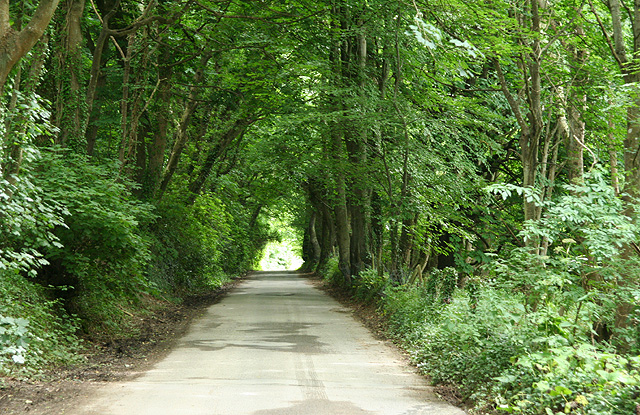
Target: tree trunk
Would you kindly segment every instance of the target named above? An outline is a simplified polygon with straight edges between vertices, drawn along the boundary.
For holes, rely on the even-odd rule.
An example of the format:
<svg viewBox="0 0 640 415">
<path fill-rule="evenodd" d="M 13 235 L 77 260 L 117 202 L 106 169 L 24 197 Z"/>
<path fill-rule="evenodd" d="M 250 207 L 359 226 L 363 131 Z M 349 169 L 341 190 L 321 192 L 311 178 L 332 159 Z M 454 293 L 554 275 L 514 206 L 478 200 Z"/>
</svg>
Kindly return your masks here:
<svg viewBox="0 0 640 415">
<path fill-rule="evenodd" d="M 342 151 L 342 136 L 337 130 L 339 126 L 335 125 L 332 133 L 333 151 L 336 169 L 334 173 L 335 187 L 335 192 L 334 209 L 336 233 L 339 257 L 339 267 L 346 284 L 350 286 L 352 273 L 351 269 L 350 226 L 347 209 L 345 176 L 344 171 L 344 162 L 341 155 Z"/>
<path fill-rule="evenodd" d="M 80 138 L 81 124 L 83 118 L 80 77 L 83 67 L 81 59 L 83 38 L 81 24 L 85 6 L 85 0 L 66 0 L 67 13 L 65 17 L 65 31 L 60 51 L 58 55 L 58 68 L 60 80 L 57 86 L 55 125 L 59 128 L 60 132 L 57 138 L 57 143 L 65 146 L 70 138 L 76 140 Z"/>
<path fill-rule="evenodd" d="M 368 177 L 364 172 L 367 166 L 368 157 L 367 150 L 367 127 L 356 121 L 357 125 L 354 129 L 355 133 L 346 137 L 352 138 L 346 142 L 350 154 L 350 158 L 355 174 L 353 178 L 353 197 L 350 204 L 351 210 L 351 237 L 350 246 L 351 274 L 357 275 L 367 266 L 371 265 L 369 246 L 370 217 L 369 219 L 371 192 L 369 188 Z M 362 19 L 357 19 L 358 33 L 356 39 L 356 58 L 358 66 L 358 71 L 357 75 L 359 94 L 363 103 L 366 98 L 366 86 L 367 42 L 364 32 Z M 361 113 L 365 113 L 367 108 L 361 108 Z"/>
<path fill-rule="evenodd" d="M 351 268 L 350 227 L 347 206 L 345 169 L 344 150 L 344 132 L 341 124 L 342 120 L 333 120 L 330 124 L 329 154 L 334 166 L 333 175 L 334 196 L 332 201 L 336 236 L 339 258 L 339 268 L 346 284 L 351 285 Z M 346 48 L 342 48 L 342 31 L 344 27 L 346 9 L 333 1 L 331 28 L 333 36 L 329 59 L 334 77 L 340 87 L 343 80 L 343 64 L 348 54 Z M 341 113 L 343 109 L 337 95 L 331 95 L 330 100 L 330 111 L 334 113 Z"/>
<path fill-rule="evenodd" d="M 318 213 L 314 211 L 309 222 L 308 228 L 309 240 L 311 250 L 309 260 L 310 260 L 310 264 L 308 269 L 315 269 L 320 260 L 321 248 L 317 235 L 316 228 Z"/>
<path fill-rule="evenodd" d="M 41 0 L 29 22 L 25 27 L 18 31 L 12 27 L 9 6 L 10 0 L 0 0 L 0 94 L 2 94 L 7 79 L 12 69 L 31 49 L 41 37 L 49 24 L 58 5 L 59 0 Z"/>
<path fill-rule="evenodd" d="M 613 129 L 614 131 L 614 125 L 611 114 L 608 121 L 609 132 L 608 133 L 608 149 L 610 169 L 611 179 L 611 183 L 614 189 L 615 194 L 617 197 L 620 193 L 620 186 L 618 166 L 618 153 L 617 149 Z"/>
<path fill-rule="evenodd" d="M 321 228 L 322 232 L 322 236 L 320 240 L 320 255 L 318 263 L 316 267 L 317 272 L 321 271 L 326 264 L 331 254 L 336 242 L 335 229 L 333 218 L 328 208 L 327 204 L 323 202 L 320 210 L 322 221 L 321 220 L 322 226 Z"/>
<path fill-rule="evenodd" d="M 158 104 L 158 111 L 155 113 L 157 125 L 153 134 L 153 139 L 148 152 L 149 156 L 147 174 L 147 187 L 145 194 L 151 197 L 155 194 L 160 182 L 165 158 L 169 121 L 171 94 L 171 81 L 173 74 L 172 66 L 169 63 L 170 49 L 165 46 L 161 46 L 158 65 L 158 83 L 159 87 Z"/>
<path fill-rule="evenodd" d="M 105 15 L 102 19 L 102 28 L 94 46 L 90 76 L 85 98 L 86 115 L 83 121 L 81 133 L 86 136 L 87 131 L 91 120 L 93 116 L 93 107 L 96 96 L 98 81 L 101 77 L 101 69 L 105 63 L 103 59 L 103 54 L 108 41 L 110 32 L 109 23 L 121 1 L 117 0 L 111 5 L 111 9 L 107 10 Z M 87 148 L 90 149 L 92 154 L 95 141 L 90 144 L 90 138 L 86 137 L 87 141 Z"/>
<path fill-rule="evenodd" d="M 222 135 L 218 141 L 209 152 L 196 177 L 189 185 L 189 190 L 188 203 L 191 204 L 195 201 L 196 197 L 200 193 L 216 162 L 237 137 L 242 137 L 248 127 L 254 120 L 247 118 L 243 118 L 238 120 Z"/>
<path fill-rule="evenodd" d="M 170 181 L 177 168 L 180 157 L 186 145 L 188 137 L 187 130 L 198 103 L 197 98 L 199 94 L 200 84 L 204 78 L 204 71 L 208 62 L 211 57 L 211 53 L 206 53 L 202 57 L 198 68 L 194 76 L 194 84 L 190 89 L 189 95 L 179 123 L 173 148 L 167 164 L 164 170 L 163 177 L 156 196 L 159 201 L 165 192 Z"/>
<path fill-rule="evenodd" d="M 139 140 L 139 130 L 140 120 L 146 110 L 148 104 L 153 98 L 157 90 L 158 85 L 154 88 L 149 96 L 146 95 L 145 88 L 141 87 L 147 82 L 147 77 L 150 51 L 148 45 L 148 32 L 146 28 L 142 30 L 143 38 L 137 41 L 142 43 L 140 47 L 142 56 L 139 63 L 134 70 L 137 74 L 134 85 L 141 86 L 134 89 L 132 96 L 132 102 L 129 111 L 130 115 L 128 128 L 124 128 L 119 155 L 122 170 L 126 166 L 136 147 Z M 130 58 L 131 52 L 135 47 L 136 39 L 135 32 L 130 35 L 127 50 L 128 64 L 131 65 Z M 124 134 L 124 130 L 128 130 L 128 134 Z M 126 115 L 122 117 L 126 119 Z M 143 106 L 143 101 L 146 102 Z"/>
<path fill-rule="evenodd" d="M 640 81 L 640 76 L 637 65 L 637 60 L 640 56 L 640 1 L 635 0 L 632 16 L 632 53 L 630 58 L 627 54 L 627 40 L 624 35 L 622 23 L 620 0 L 609 0 L 608 4 L 611 12 L 613 35 L 613 42 L 610 46 L 613 56 L 618 63 L 625 82 L 629 85 L 634 85 Z M 624 154 L 625 182 L 624 191 L 626 195 L 625 200 L 632 206 L 634 199 L 640 195 L 640 157 L 638 157 L 638 150 L 640 142 L 640 100 L 638 87 L 635 86 L 630 93 L 633 104 L 628 107 L 626 115 L 627 130 L 624 142 Z M 618 303 L 614 326 L 619 329 L 627 328 L 629 322 L 629 316 L 634 306 L 624 299 Z M 633 246 L 626 246 L 623 255 L 628 258 L 636 254 Z M 624 351 L 628 346 L 625 340 L 620 340 L 619 348 Z M 617 283 L 622 287 L 628 285 L 630 281 L 622 279 Z M 633 209 L 630 206 L 626 214 L 634 218 Z"/>
<path fill-rule="evenodd" d="M 93 111 L 91 114 L 87 113 L 84 115 L 88 118 L 86 130 L 85 134 L 87 155 L 92 156 L 94 155 L 97 140 L 97 136 L 99 129 L 98 125 L 95 123 L 99 120 L 100 115 L 98 111 Z M 96 88 L 101 88 L 105 86 L 107 81 L 107 77 L 106 74 L 101 72 L 98 77 L 96 84 Z"/>
<path fill-rule="evenodd" d="M 27 123 L 23 114 L 18 111 L 15 115 L 13 122 L 7 122 L 12 119 L 7 117 L 6 134 L 8 138 L 5 140 L 8 144 L 8 155 L 6 163 L 0 167 L 0 173 L 11 185 L 15 184 L 23 162 L 24 152 L 23 148 L 25 143 L 19 138 L 26 136 Z M 16 106 L 18 103 L 18 92 L 25 96 L 31 96 L 35 91 L 39 83 L 43 67 L 45 63 L 49 39 L 46 34 L 42 39 L 33 49 L 33 60 L 27 74 L 26 79 L 22 80 L 22 71 L 20 67 L 14 81 L 14 88 L 10 104 L 9 111 L 16 111 Z M 10 190 L 8 195 L 11 196 Z"/>
<path fill-rule="evenodd" d="M 587 96 L 583 89 L 588 85 L 588 79 L 582 70 L 589 57 L 588 51 L 583 48 L 579 49 L 574 46 L 570 46 L 569 49 L 576 66 L 580 72 L 576 75 L 568 99 L 568 107 L 567 112 L 570 131 L 569 141 L 567 144 L 567 153 L 568 181 L 571 183 L 582 181 L 584 174 L 584 153 L 586 133 L 586 126 L 583 115 L 587 109 Z M 578 26 L 575 33 L 577 37 L 583 38 L 585 34 L 582 27 Z"/>
</svg>

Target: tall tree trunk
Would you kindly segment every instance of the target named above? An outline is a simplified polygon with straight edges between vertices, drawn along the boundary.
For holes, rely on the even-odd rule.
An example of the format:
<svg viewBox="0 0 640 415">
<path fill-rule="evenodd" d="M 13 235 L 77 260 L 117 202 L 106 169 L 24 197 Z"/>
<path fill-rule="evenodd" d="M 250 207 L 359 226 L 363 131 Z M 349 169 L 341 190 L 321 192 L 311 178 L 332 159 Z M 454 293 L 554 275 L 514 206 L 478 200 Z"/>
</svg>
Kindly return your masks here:
<svg viewBox="0 0 640 415">
<path fill-rule="evenodd" d="M 88 117 L 87 125 L 85 134 L 86 144 L 86 149 L 87 155 L 92 156 L 94 155 L 97 139 L 99 128 L 97 122 L 100 117 L 99 111 L 94 111 L 90 114 L 86 113 L 84 117 Z M 105 86 L 107 81 L 107 75 L 103 72 L 101 72 L 98 77 L 96 84 L 96 88 L 101 88 Z"/>
<path fill-rule="evenodd" d="M 345 162 L 343 159 L 343 141 L 339 125 L 334 125 L 331 132 L 332 150 L 333 159 L 335 164 L 334 177 L 335 192 L 334 209 L 336 233 L 339 257 L 339 267 L 346 283 L 350 285 L 352 273 L 351 269 L 350 226 L 347 208 L 346 185 L 344 167 Z"/>
<path fill-rule="evenodd" d="M 309 241 L 311 250 L 309 258 L 310 264 L 308 269 L 315 269 L 315 268 L 319 262 L 321 253 L 321 247 L 318 238 L 316 230 L 317 219 L 319 215 L 314 211 L 311 216 L 308 227 Z"/>
<path fill-rule="evenodd" d="M 613 44 L 609 43 L 614 59 L 618 62 L 624 81 L 629 85 L 636 85 L 630 93 L 632 104 L 627 109 L 626 117 L 627 125 L 626 135 L 624 141 L 624 154 L 625 184 L 624 189 L 626 201 L 632 206 L 632 201 L 640 195 L 640 157 L 637 156 L 640 143 L 640 91 L 636 84 L 640 81 L 640 73 L 638 69 L 638 58 L 640 58 L 640 1 L 634 1 L 633 13 L 629 13 L 632 23 L 632 51 L 630 57 L 627 52 L 627 41 L 623 31 L 620 0 L 609 0 L 608 4 L 611 12 L 613 35 Z M 618 303 L 614 326 L 619 329 L 627 328 L 629 322 L 629 316 L 634 307 L 627 299 L 623 299 Z M 626 246 L 624 256 L 629 257 L 636 255 L 633 246 Z M 633 282 L 628 280 L 624 279 L 618 282 L 621 288 Z M 625 340 L 620 339 L 620 348 L 624 350 L 629 346 Z M 599 20 L 606 39 L 610 40 L 606 30 Z M 635 217 L 631 206 L 626 213 L 630 216 Z"/>
<path fill-rule="evenodd" d="M 320 240 L 320 255 L 318 263 L 316 267 L 317 272 L 321 271 L 327 262 L 336 243 L 335 228 L 333 217 L 328 207 L 328 204 L 323 200 L 320 211 L 322 220 L 321 223 L 322 236 Z"/>
<path fill-rule="evenodd" d="M 542 52 L 540 43 L 541 25 L 539 9 L 540 5 L 538 0 L 528 0 L 529 10 L 524 13 L 520 20 L 523 25 L 525 18 L 530 26 L 531 35 L 528 41 L 530 45 L 530 51 L 523 56 L 525 63 L 521 68 L 527 78 L 524 82 L 522 93 L 525 97 L 528 105 L 526 115 L 522 110 L 519 103 L 511 93 L 498 59 L 493 60 L 494 65 L 502 91 L 506 98 L 520 128 L 520 152 L 523 171 L 523 187 L 535 189 L 537 176 L 539 144 L 543 128 L 543 120 L 541 98 L 541 76 L 540 69 Z M 538 209 L 534 201 L 523 196 L 524 220 L 536 220 Z M 524 242 L 530 246 L 535 246 L 538 241 L 528 240 Z"/>
<path fill-rule="evenodd" d="M 347 207 L 344 149 L 344 132 L 339 120 L 333 120 L 330 124 L 329 154 L 333 164 L 333 176 L 334 196 L 332 201 L 335 227 L 339 258 L 339 268 L 346 283 L 351 284 L 351 269 L 350 226 Z M 332 11 L 334 18 L 331 22 L 333 36 L 330 54 L 330 62 L 335 81 L 340 85 L 343 81 L 343 64 L 348 53 L 342 45 L 341 35 L 347 11 L 340 2 L 334 1 Z M 336 95 L 330 97 L 330 111 L 335 114 L 344 111 Z"/>
<path fill-rule="evenodd" d="M 570 130 L 569 142 L 567 144 L 567 156 L 568 178 L 570 183 L 582 181 L 584 174 L 584 154 L 586 134 L 586 124 L 583 116 L 587 109 L 587 96 L 583 89 L 588 85 L 588 79 L 582 69 L 589 57 L 588 51 L 584 48 L 577 48 L 571 45 L 568 49 L 572 56 L 575 66 L 579 72 L 576 76 L 570 91 L 568 99 L 568 107 L 567 111 Z M 585 34 L 582 27 L 578 26 L 575 33 L 577 37 L 583 38 Z"/>
<path fill-rule="evenodd" d="M 169 118 L 171 103 L 171 80 L 173 75 L 173 71 L 172 67 L 169 63 L 170 51 L 168 47 L 160 45 L 160 49 L 158 65 L 158 111 L 155 113 L 157 125 L 153 133 L 153 139 L 149 147 L 148 155 L 149 155 L 147 175 L 147 187 L 145 194 L 152 197 L 157 190 L 161 179 L 167 144 L 167 138 L 169 123 Z"/>
<path fill-rule="evenodd" d="M 65 146 L 71 137 L 74 141 L 80 138 L 81 124 L 83 118 L 80 76 L 83 69 L 82 60 L 82 46 L 83 38 L 81 24 L 85 6 L 85 0 L 67 0 L 65 4 L 67 11 L 65 18 L 65 28 L 60 51 L 58 55 L 58 68 L 60 80 L 57 86 L 55 125 L 59 128 L 60 133 L 57 138 L 57 143 Z"/>
<path fill-rule="evenodd" d="M 132 32 L 127 38 L 126 54 L 122 58 L 123 71 L 122 82 L 122 94 L 120 102 L 120 107 L 121 125 L 120 129 L 121 141 L 119 149 L 118 159 L 123 166 L 125 159 L 127 138 L 129 135 L 129 128 L 134 128 L 130 124 L 128 119 L 129 111 L 129 97 L 131 88 L 131 84 L 130 80 L 131 76 L 131 59 L 134 48 L 134 42 L 136 38 L 136 32 Z"/>
<path fill-rule="evenodd" d="M 356 121 L 357 125 L 352 134 L 347 134 L 347 146 L 355 175 L 352 180 L 353 186 L 353 196 L 350 201 L 351 215 L 351 233 L 350 248 L 351 274 L 357 275 L 367 266 L 372 265 L 369 250 L 369 239 L 370 223 L 369 216 L 371 192 L 369 188 L 368 177 L 364 172 L 367 166 L 367 127 Z M 359 109 L 363 115 L 368 110 L 363 106 L 366 99 L 366 86 L 367 42 L 364 31 L 362 18 L 359 18 L 357 24 L 356 49 L 355 47 L 357 66 L 357 85 L 363 108 Z"/>
<path fill-rule="evenodd" d="M 611 182 L 616 196 L 620 195 L 620 186 L 618 164 L 618 153 L 614 133 L 614 125 L 611 113 L 609 116 L 608 125 L 609 129 L 608 136 L 608 143 L 607 141 L 608 149 L 611 180 Z"/>
<path fill-rule="evenodd" d="M 108 4 L 111 8 L 105 11 L 106 13 L 102 20 L 102 27 L 99 36 L 95 43 L 93 51 L 92 64 L 89 75 L 90 76 L 85 97 L 85 104 L 86 114 L 82 124 L 82 129 L 81 134 L 86 136 L 91 120 L 94 116 L 93 111 L 93 107 L 96 97 L 96 93 L 98 85 L 98 80 L 102 77 L 101 70 L 105 63 L 103 56 L 110 34 L 109 22 L 116 12 L 121 0 L 115 0 L 115 2 Z M 86 137 L 87 141 L 87 148 L 91 149 L 91 155 L 96 141 L 89 143 L 90 138 Z"/>
<path fill-rule="evenodd" d="M 22 75 L 23 71 L 20 67 L 14 79 L 14 88 L 8 111 L 17 111 L 13 117 L 7 117 L 6 122 L 6 131 L 7 139 L 4 141 L 9 144 L 7 150 L 8 156 L 5 163 L 0 166 L 0 175 L 13 185 L 17 182 L 17 178 L 23 163 L 25 139 L 27 135 L 28 124 L 24 116 L 17 108 L 19 94 L 26 96 L 32 96 L 39 84 L 42 71 L 45 62 L 49 38 L 45 35 L 37 45 L 33 48 L 34 52 L 34 57 L 28 72 L 24 80 Z M 9 188 L 9 195 L 11 198 L 11 192 Z"/>
<path fill-rule="evenodd" d="M 577 94 L 573 97 L 574 101 L 570 101 L 568 111 L 568 118 L 570 129 L 570 133 L 567 139 L 567 178 L 570 183 L 581 182 L 584 175 L 584 163 L 585 129 L 585 122 L 582 115 L 586 109 L 586 94 Z"/>
<path fill-rule="evenodd" d="M 124 128 L 119 155 L 122 170 L 126 166 L 134 152 L 139 141 L 145 142 L 139 139 L 139 130 L 140 120 L 154 96 L 158 87 L 158 83 L 148 96 L 143 86 L 147 80 L 148 67 L 150 55 L 150 49 L 148 46 L 148 30 L 143 27 L 141 39 L 136 40 L 135 32 L 129 36 L 128 48 L 127 55 L 131 55 L 130 51 L 135 49 L 137 43 L 141 43 L 138 47 L 141 51 L 139 54 L 141 58 L 139 63 L 134 70 L 137 75 L 133 84 L 140 87 L 135 88 L 131 97 L 133 101 L 129 107 L 129 123 L 128 128 Z M 126 119 L 126 114 L 122 117 Z M 129 65 L 131 64 L 129 56 Z M 127 134 L 124 133 L 128 130 Z"/>
</svg>

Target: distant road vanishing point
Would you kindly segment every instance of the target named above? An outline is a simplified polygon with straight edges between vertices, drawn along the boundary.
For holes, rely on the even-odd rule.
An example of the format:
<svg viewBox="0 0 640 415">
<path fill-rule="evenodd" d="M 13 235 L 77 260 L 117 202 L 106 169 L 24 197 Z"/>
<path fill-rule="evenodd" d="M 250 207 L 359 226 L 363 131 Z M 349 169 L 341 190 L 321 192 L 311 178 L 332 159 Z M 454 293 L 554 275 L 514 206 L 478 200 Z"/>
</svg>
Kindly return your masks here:
<svg viewBox="0 0 640 415">
<path fill-rule="evenodd" d="M 296 273 L 284 272 L 255 272 L 220 302 L 210 307 L 205 315 L 195 321 L 187 333 L 165 359 L 134 380 L 106 385 L 67 414 L 72 415 L 367 415 L 463 415 L 464 411 L 438 400 L 425 380 L 406 365 L 394 349 L 373 337 L 371 333 L 351 316 L 349 311 Z"/>
</svg>

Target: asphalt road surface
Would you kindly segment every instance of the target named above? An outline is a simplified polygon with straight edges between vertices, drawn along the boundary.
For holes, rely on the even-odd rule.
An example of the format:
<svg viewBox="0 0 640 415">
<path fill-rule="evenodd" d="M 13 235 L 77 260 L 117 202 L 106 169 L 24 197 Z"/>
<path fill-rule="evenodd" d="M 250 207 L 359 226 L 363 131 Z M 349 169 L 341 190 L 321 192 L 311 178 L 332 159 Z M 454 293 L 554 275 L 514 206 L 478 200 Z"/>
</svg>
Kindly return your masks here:
<svg viewBox="0 0 640 415">
<path fill-rule="evenodd" d="M 69 414 L 75 415 L 366 415 L 463 415 L 463 411 L 438 400 L 424 379 L 407 366 L 397 352 L 383 342 L 376 339 L 337 302 L 293 272 L 260 272 L 252 275 L 220 302 L 210 307 L 204 316 L 194 322 L 189 331 L 170 354 L 147 372 L 132 381 L 107 385 Z"/>
</svg>

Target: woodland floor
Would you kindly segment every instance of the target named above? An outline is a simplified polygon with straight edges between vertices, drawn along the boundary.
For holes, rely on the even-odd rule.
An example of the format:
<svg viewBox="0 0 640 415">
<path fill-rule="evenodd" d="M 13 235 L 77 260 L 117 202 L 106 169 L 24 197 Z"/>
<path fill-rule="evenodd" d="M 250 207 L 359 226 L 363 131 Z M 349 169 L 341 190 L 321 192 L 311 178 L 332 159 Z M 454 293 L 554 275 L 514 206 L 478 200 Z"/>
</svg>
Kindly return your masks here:
<svg viewBox="0 0 640 415">
<path fill-rule="evenodd" d="M 133 338 L 112 340 L 108 342 L 94 343 L 86 353 L 86 363 L 80 366 L 68 368 L 60 368 L 46 374 L 46 380 L 38 381 L 20 381 L 13 379 L 0 379 L 0 412 L 4 415 L 28 414 L 37 415 L 56 415 L 65 413 L 65 409 L 73 407 L 75 403 L 90 396 L 93 389 L 107 382 L 114 382 L 134 378 L 150 368 L 170 351 L 175 341 L 185 334 L 192 320 L 198 317 L 211 305 L 216 303 L 234 286 L 241 281 L 238 279 L 216 292 L 187 298 L 181 305 L 167 307 L 141 322 L 140 335 Z M 385 334 L 385 322 L 374 306 L 360 303 L 350 298 L 347 293 L 331 287 L 318 277 L 309 274 L 308 278 L 316 287 L 323 290 L 352 310 L 354 316 L 360 321 L 379 339 L 389 339 Z M 439 387 L 435 390 L 443 399 L 455 405 L 461 405 L 454 388 Z"/>
</svg>

